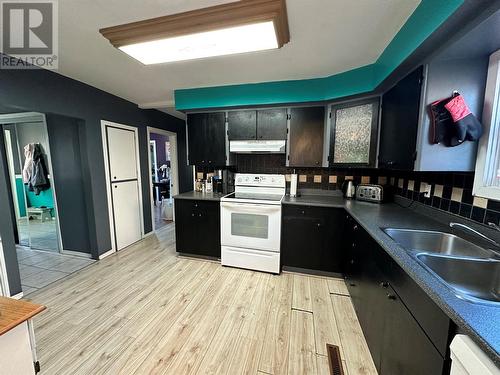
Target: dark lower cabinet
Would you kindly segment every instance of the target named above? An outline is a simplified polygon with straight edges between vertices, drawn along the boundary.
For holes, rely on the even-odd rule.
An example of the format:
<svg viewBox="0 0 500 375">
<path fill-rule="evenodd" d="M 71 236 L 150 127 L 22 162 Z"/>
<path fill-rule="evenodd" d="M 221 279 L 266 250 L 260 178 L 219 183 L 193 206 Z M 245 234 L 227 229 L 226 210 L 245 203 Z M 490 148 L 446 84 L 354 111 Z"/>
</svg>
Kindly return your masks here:
<svg viewBox="0 0 500 375">
<path fill-rule="evenodd" d="M 409 375 L 436 374 L 443 374 L 445 365 L 444 359 L 429 340 L 422 329 L 394 290 L 389 285 L 384 302 L 386 314 L 385 319 L 386 324 L 382 338 L 381 353 L 379 365 L 379 373 L 392 375 L 401 374 Z"/>
<path fill-rule="evenodd" d="M 176 252 L 198 255 L 214 257 L 220 258 L 221 253 L 220 232 L 220 206 L 219 202 L 213 201 L 187 200 L 175 199 L 175 215 L 176 223 L 175 227 L 176 237 Z"/>
<path fill-rule="evenodd" d="M 382 375 L 406 374 L 411 375 L 443 375 L 449 373 L 449 358 L 446 350 L 451 340 L 454 327 L 447 315 L 439 309 L 425 293 L 416 293 L 416 288 L 421 290 L 384 250 L 351 218 L 347 216 L 345 234 L 349 241 L 344 241 L 344 274 L 356 313 L 378 372 Z"/>
<path fill-rule="evenodd" d="M 343 209 L 328 208 L 292 205 L 283 205 L 281 252 L 282 262 L 284 266 L 314 270 L 341 273 L 342 260 L 341 243 L 343 224 L 345 215 Z"/>
</svg>

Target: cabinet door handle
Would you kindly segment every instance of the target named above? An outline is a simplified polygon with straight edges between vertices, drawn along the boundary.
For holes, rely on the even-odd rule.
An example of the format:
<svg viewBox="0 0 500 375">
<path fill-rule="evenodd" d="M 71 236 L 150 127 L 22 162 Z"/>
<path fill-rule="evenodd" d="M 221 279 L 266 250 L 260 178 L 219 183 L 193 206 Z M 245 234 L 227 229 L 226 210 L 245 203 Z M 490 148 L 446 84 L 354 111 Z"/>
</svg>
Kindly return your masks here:
<svg viewBox="0 0 500 375">
<path fill-rule="evenodd" d="M 202 217 L 202 214 L 200 212 L 199 217 Z"/>
<path fill-rule="evenodd" d="M 381 287 L 386 288 L 390 285 L 389 284 L 388 282 L 381 282 L 380 285 Z"/>
<path fill-rule="evenodd" d="M 393 294 L 388 294 L 387 297 L 389 300 L 396 300 L 396 296 Z"/>
<path fill-rule="evenodd" d="M 356 230 L 354 231 L 358 230 L 358 225 L 354 225 L 353 228 L 353 230 Z"/>
<path fill-rule="evenodd" d="M 193 213 L 190 215 L 193 217 L 196 215 Z"/>
<path fill-rule="evenodd" d="M 194 207 L 198 207 L 198 204 L 196 203 L 195 202 Z"/>
<path fill-rule="evenodd" d="M 318 228 L 321 227 L 321 223 L 317 223 L 317 226 Z"/>
<path fill-rule="evenodd" d="M 305 214 L 305 211 L 301 211 L 302 214 Z"/>
</svg>

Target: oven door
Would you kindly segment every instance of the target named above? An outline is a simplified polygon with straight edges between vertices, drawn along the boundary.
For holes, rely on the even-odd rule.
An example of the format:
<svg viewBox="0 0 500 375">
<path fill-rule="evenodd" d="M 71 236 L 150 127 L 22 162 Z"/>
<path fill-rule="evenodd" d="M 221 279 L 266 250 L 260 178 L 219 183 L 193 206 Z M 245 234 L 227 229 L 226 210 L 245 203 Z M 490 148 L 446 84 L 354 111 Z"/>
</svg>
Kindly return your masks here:
<svg viewBox="0 0 500 375">
<path fill-rule="evenodd" d="M 281 205 L 272 205 L 244 203 L 221 202 L 221 245 L 228 246 L 251 249 L 258 249 L 276 252 L 280 251 L 281 211 Z"/>
</svg>

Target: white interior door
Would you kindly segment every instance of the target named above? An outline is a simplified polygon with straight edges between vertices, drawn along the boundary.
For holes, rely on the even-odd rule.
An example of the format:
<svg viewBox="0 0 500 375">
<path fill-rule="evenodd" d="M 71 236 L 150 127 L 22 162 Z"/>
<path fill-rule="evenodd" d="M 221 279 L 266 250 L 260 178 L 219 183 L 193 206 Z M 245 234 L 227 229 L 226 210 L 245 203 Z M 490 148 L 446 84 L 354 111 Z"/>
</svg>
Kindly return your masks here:
<svg viewBox="0 0 500 375">
<path fill-rule="evenodd" d="M 140 191 L 140 177 L 138 172 L 137 137 L 135 129 L 123 128 L 107 125 L 106 128 L 106 138 L 109 178 L 109 182 L 111 186 L 111 199 L 113 223 L 115 246 L 116 250 L 122 249 L 138 241 L 142 238 L 142 201 Z"/>
<path fill-rule="evenodd" d="M 118 181 L 129 180 L 138 178 L 137 169 L 136 143 L 134 131 L 107 126 L 108 142 L 108 151 L 110 174 L 111 182 Z"/>
<path fill-rule="evenodd" d="M 112 190 L 113 208 L 115 228 L 116 243 L 117 251 L 140 240 L 141 238 L 141 222 L 138 180 L 128 180 L 130 181 L 112 183 Z"/>
</svg>

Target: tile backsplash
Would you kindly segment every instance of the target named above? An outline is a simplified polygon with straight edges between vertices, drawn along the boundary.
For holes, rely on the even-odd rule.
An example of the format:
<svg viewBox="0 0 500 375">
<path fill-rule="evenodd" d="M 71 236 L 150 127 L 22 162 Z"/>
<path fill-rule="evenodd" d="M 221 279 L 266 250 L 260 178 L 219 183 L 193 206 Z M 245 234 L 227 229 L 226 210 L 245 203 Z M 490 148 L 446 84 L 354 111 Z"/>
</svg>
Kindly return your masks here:
<svg viewBox="0 0 500 375">
<path fill-rule="evenodd" d="M 299 189 L 314 189 L 333 190 L 340 189 L 345 180 L 350 179 L 357 183 L 385 184 L 392 185 L 396 194 L 423 204 L 467 218 L 486 225 L 490 222 L 500 225 L 500 202 L 472 196 L 474 173 L 452 172 L 417 172 L 397 171 L 369 168 L 290 168 L 285 166 L 285 154 L 237 154 L 235 172 L 244 173 L 260 173 L 285 174 L 289 182 L 289 175 L 295 171 L 299 176 Z M 203 168 L 197 167 L 198 172 L 210 172 Z M 426 197 L 425 192 L 430 186 L 430 196 Z"/>
<path fill-rule="evenodd" d="M 438 209 L 462 216 L 480 223 L 487 224 L 491 222 L 500 225 L 500 202 L 479 197 L 473 197 L 472 192 L 474 177 L 474 173 L 428 172 L 407 172 L 389 171 L 390 182 L 394 187 L 396 194 Z M 430 186 L 430 196 L 426 198 L 425 193 L 427 186 Z"/>
</svg>

